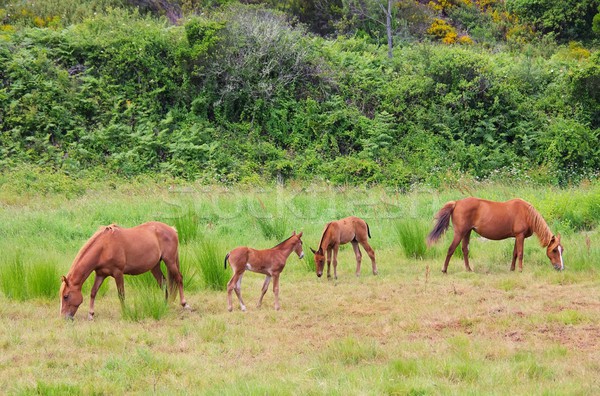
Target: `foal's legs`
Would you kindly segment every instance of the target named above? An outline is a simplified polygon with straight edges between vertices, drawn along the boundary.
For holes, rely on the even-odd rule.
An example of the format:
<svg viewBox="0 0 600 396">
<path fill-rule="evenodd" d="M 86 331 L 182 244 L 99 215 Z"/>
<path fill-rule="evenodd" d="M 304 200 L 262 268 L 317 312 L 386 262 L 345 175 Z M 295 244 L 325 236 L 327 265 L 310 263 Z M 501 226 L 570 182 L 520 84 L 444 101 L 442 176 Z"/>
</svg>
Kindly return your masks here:
<svg viewBox="0 0 600 396">
<path fill-rule="evenodd" d="M 338 279 L 337 274 L 337 257 L 339 249 L 339 244 L 335 244 L 333 248 L 333 263 L 334 275 L 334 279 L 336 280 Z"/>
<path fill-rule="evenodd" d="M 271 275 L 267 275 L 264 282 L 261 292 L 261 295 L 258 302 L 257 307 L 258 308 L 261 306 L 263 298 L 268 289 L 271 279 Z"/>
<path fill-rule="evenodd" d="M 90 300 L 90 304 L 88 318 L 89 320 L 93 320 L 94 314 L 94 304 L 96 295 L 101 285 L 105 278 L 105 276 L 101 276 L 96 273 L 94 283 L 91 292 Z"/>
<path fill-rule="evenodd" d="M 467 271 L 471 272 L 472 270 L 469 264 L 468 253 L 469 255 L 469 244 L 471 232 L 471 230 L 469 230 L 464 236 L 462 240 L 462 248 L 463 256 L 465 264 L 465 267 Z"/>
<path fill-rule="evenodd" d="M 273 274 L 273 290 L 275 298 L 275 302 L 274 304 L 275 310 L 279 310 L 280 309 L 279 296 L 279 273 L 275 273 L 277 274 Z M 334 268 L 335 270 L 335 265 Z"/>
<path fill-rule="evenodd" d="M 356 260 L 356 276 L 360 275 L 361 264 L 362 256 L 358 243 L 355 239 L 354 241 L 351 242 L 355 254 Z"/>
<path fill-rule="evenodd" d="M 235 290 L 237 297 L 240 303 L 240 307 L 242 311 L 246 311 L 246 307 L 242 299 L 241 292 L 241 283 L 243 275 L 245 270 L 241 271 L 237 272 L 236 271 L 228 283 L 227 287 L 228 297 L 228 311 L 232 311 L 233 307 L 232 306 L 232 302 L 231 293 Z"/>
<path fill-rule="evenodd" d="M 365 240 L 360 242 L 370 258 L 372 263 L 372 269 L 373 275 L 377 275 L 378 273 L 375 257 L 375 253 L 374 251 L 367 241 L 368 240 Z"/>
<path fill-rule="evenodd" d="M 331 278 L 331 268 L 332 254 L 332 250 L 331 248 L 327 248 L 327 253 L 326 251 L 327 259 L 327 277 L 328 279 Z"/>
</svg>

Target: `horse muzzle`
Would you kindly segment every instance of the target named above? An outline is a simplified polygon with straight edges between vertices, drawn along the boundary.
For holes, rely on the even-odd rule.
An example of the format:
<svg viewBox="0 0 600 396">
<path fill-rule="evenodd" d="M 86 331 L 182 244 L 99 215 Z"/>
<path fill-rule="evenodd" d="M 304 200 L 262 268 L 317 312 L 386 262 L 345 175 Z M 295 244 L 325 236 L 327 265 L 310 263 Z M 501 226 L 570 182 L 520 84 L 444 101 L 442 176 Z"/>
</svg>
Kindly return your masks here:
<svg viewBox="0 0 600 396">
<path fill-rule="evenodd" d="M 322 276 L 322 272 L 317 272 L 317 277 L 321 278 L 320 277 Z"/>
<path fill-rule="evenodd" d="M 559 263 L 555 263 L 554 265 L 553 263 L 553 268 L 554 266 L 555 270 L 560 271 L 564 270 L 564 266 Z"/>
</svg>

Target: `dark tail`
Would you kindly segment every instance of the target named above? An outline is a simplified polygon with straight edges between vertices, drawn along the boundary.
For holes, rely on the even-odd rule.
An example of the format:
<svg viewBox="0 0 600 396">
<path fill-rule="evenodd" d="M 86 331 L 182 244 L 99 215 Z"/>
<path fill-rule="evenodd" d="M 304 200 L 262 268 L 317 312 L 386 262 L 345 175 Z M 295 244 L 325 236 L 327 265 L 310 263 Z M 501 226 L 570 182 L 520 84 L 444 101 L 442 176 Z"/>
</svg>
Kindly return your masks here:
<svg viewBox="0 0 600 396">
<path fill-rule="evenodd" d="M 371 238 L 370 229 L 368 225 L 369 224 L 365 222 L 365 223 L 367 227 L 368 237 Z"/>
<path fill-rule="evenodd" d="M 437 213 L 435 217 L 437 221 L 433 229 L 427 237 L 427 245 L 429 246 L 435 243 L 445 232 L 448 228 L 450 223 L 451 216 L 455 207 L 456 203 L 455 201 L 450 201 L 443 206 L 441 210 Z"/>
<path fill-rule="evenodd" d="M 225 255 L 224 264 L 224 269 L 228 268 L 227 267 L 227 262 L 230 255 L 230 253 L 227 253 L 226 257 Z"/>
</svg>

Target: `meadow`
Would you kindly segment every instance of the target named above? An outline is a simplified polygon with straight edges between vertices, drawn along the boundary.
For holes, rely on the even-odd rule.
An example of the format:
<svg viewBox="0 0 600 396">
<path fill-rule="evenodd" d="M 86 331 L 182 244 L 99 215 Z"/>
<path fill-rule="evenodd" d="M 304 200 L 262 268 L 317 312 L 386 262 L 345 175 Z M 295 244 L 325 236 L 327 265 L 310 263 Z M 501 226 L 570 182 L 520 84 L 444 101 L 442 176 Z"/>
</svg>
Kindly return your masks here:
<svg viewBox="0 0 600 396">
<path fill-rule="evenodd" d="M 596 181 L 562 189 L 522 184 L 460 181 L 435 189 L 420 186 L 403 192 L 381 187 L 336 187 L 325 184 L 258 187 L 228 187 L 139 179 L 95 183 L 24 172 L 11 182 L 10 176 L 0 176 L 0 389 L 6 394 L 262 394 L 383 394 L 406 395 L 451 394 L 596 394 L 600 392 L 600 238 L 597 227 L 600 216 L 600 184 Z M 132 226 L 148 220 L 161 220 L 178 228 L 186 297 L 193 310 L 181 310 L 176 300 L 165 302 L 151 275 L 126 278 L 126 303 L 121 309 L 113 279 L 106 280 L 96 300 L 94 321 L 86 320 L 91 280 L 84 285 L 84 301 L 72 322 L 58 318 L 60 276 L 66 274 L 79 248 L 102 225 Z M 523 273 L 509 271 L 514 240 L 491 242 L 472 235 L 470 257 L 474 272 L 466 273 L 458 248 L 445 276 L 440 271 L 452 231 L 431 249 L 424 245 L 425 236 L 432 226 L 434 213 L 446 202 L 472 195 L 500 201 L 518 196 L 535 204 L 554 232 L 562 234 L 566 271 L 555 272 L 535 237 L 526 240 Z M 241 288 L 249 311 L 227 312 L 224 286 L 232 273 L 222 268 L 225 254 L 238 245 L 267 248 L 290 236 L 293 230 L 304 232 L 305 259 L 291 255 L 281 278 L 281 311 L 274 311 L 271 289 L 259 310 L 255 306 L 264 277 L 247 272 Z M 349 215 L 361 216 L 369 223 L 380 274 L 373 277 L 365 254 L 361 277 L 354 277 L 354 256 L 350 245 L 340 248 L 337 281 L 316 277 L 309 247 L 316 248 L 325 222 Z"/>
</svg>

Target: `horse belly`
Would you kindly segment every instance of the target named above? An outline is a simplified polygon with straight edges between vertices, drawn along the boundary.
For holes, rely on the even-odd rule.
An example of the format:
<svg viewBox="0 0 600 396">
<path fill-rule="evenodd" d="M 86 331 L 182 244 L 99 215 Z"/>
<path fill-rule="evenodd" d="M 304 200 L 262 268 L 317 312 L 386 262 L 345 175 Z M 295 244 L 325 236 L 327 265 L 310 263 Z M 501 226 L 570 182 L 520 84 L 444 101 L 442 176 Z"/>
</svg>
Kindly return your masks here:
<svg viewBox="0 0 600 396">
<path fill-rule="evenodd" d="M 488 222 L 484 224 L 475 225 L 473 228 L 476 233 L 485 238 L 493 240 L 501 240 L 509 238 L 514 236 L 512 225 L 504 224 L 501 222 Z"/>
<path fill-rule="evenodd" d="M 138 244 L 134 243 L 125 247 L 125 261 L 124 274 L 135 275 L 144 273 L 156 266 L 161 261 L 161 253 L 157 243 L 140 243 Z"/>
</svg>

